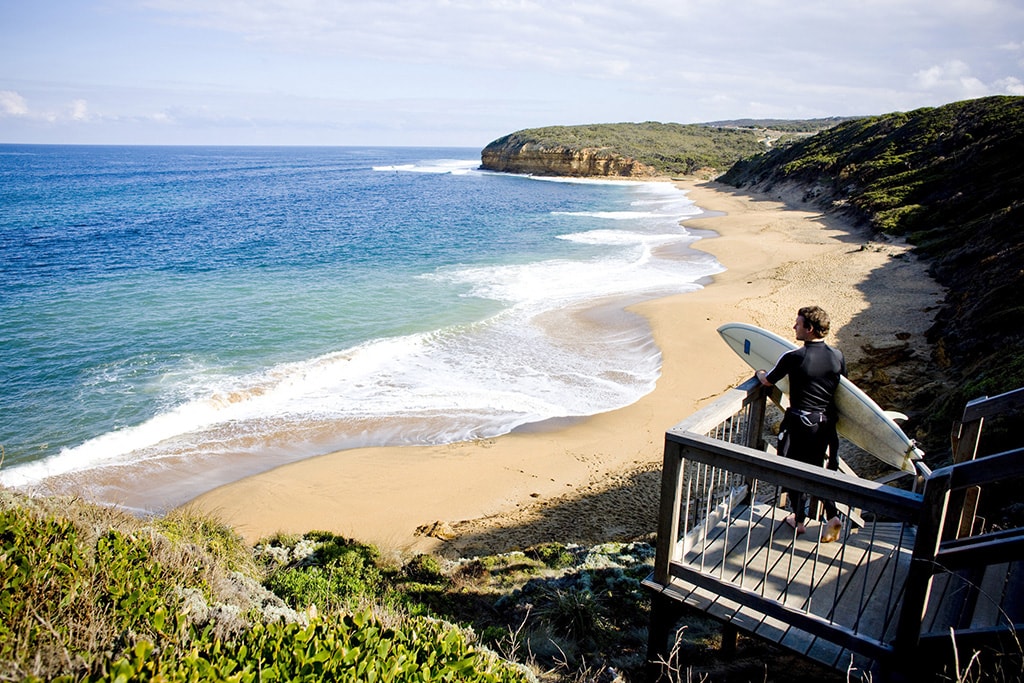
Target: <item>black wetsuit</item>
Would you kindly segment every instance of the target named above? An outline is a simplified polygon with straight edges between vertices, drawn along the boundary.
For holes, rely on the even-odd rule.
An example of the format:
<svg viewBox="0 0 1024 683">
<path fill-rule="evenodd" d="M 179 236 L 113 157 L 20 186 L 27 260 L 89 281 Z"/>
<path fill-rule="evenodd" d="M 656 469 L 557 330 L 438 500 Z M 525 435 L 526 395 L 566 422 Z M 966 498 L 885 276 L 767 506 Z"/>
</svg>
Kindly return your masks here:
<svg viewBox="0 0 1024 683">
<path fill-rule="evenodd" d="M 783 355 L 765 378 L 773 384 L 788 376 L 790 384 L 790 406 L 787 410 L 781 426 L 779 438 L 779 455 L 813 465 L 823 465 L 829 450 L 834 453 L 828 464 L 834 469 L 837 463 L 835 449 L 838 445 L 835 425 L 836 415 L 833 397 L 842 376 L 846 375 L 845 359 L 840 351 L 819 341 L 808 341 L 801 347 Z M 805 518 L 803 492 L 788 491 L 796 521 L 801 524 Z M 837 513 L 834 503 L 823 500 L 828 518 L 836 517 Z"/>
</svg>

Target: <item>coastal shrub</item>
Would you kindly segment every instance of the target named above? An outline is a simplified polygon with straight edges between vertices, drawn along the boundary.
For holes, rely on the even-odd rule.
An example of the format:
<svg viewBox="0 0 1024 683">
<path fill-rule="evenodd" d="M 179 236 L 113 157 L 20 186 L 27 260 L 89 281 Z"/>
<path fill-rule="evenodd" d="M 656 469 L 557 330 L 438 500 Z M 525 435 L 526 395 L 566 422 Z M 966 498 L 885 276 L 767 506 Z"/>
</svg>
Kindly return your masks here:
<svg viewBox="0 0 1024 683">
<path fill-rule="evenodd" d="M 108 510 L 74 501 L 20 497 L 0 488 L 0 665 L 0 680 L 41 681 L 242 681 L 455 681 L 508 682 L 532 680 L 526 672 L 473 645 L 473 637 L 444 622 L 394 615 L 386 627 L 366 611 L 334 611 L 300 620 L 270 619 L 246 611 L 267 601 L 266 594 L 238 604 L 220 602 L 205 579 L 212 576 L 235 577 L 220 582 L 237 591 L 245 588 L 245 576 L 217 567 L 223 556 L 233 563 L 235 538 L 208 519 L 158 521 L 152 526 Z M 383 574 L 375 565 L 376 550 L 336 538 L 321 536 L 321 556 L 333 571 L 331 589 L 337 592 L 338 576 L 357 577 L 360 590 L 375 590 Z M 239 628 L 222 629 L 211 616 L 217 612 L 246 615 Z M 299 562 L 330 576 L 325 567 L 310 564 L 315 552 Z M 170 528 L 175 541 L 155 531 L 156 527 Z M 186 603 L 209 607 L 195 613 Z"/>
<path fill-rule="evenodd" d="M 441 584 L 448 582 L 442 571 L 441 565 L 437 558 L 431 555 L 423 554 L 418 554 L 405 564 L 402 569 L 402 573 L 408 580 L 423 584 Z"/>
<path fill-rule="evenodd" d="M 160 563 L 153 561 L 151 555 L 152 547 L 147 538 L 126 535 L 116 530 L 111 530 L 97 541 L 94 577 L 98 584 L 96 598 L 101 609 L 109 611 L 114 626 L 120 630 L 166 637 L 177 631 L 178 621 L 173 619 L 169 607 L 171 587 L 165 580 L 166 574 Z"/>
<path fill-rule="evenodd" d="M 384 573 L 379 566 L 379 552 L 371 546 L 360 544 L 327 532 L 312 532 L 297 540 L 287 555 L 293 559 L 289 564 L 276 568 L 265 582 L 265 586 L 294 608 L 302 610 L 314 604 L 321 612 L 343 609 L 355 604 L 361 599 L 381 599 L 384 592 Z"/>
<path fill-rule="evenodd" d="M 924 207 L 914 204 L 898 206 L 892 209 L 878 211 L 875 216 L 875 225 L 878 230 L 891 234 L 901 234 L 907 232 L 916 223 L 916 219 L 925 212 Z"/>
<path fill-rule="evenodd" d="M 69 522 L 56 520 L 37 522 L 25 511 L 18 508 L 0 511 L 0 542 L 2 549 L 0 560 L 0 582 L 4 587 L 0 595 L 0 677 L 8 680 L 26 674 L 22 664 L 28 652 L 36 651 L 45 667 L 51 659 L 64 656 L 71 660 L 80 657 L 69 633 L 72 620 L 60 616 L 80 615 L 83 607 L 81 600 L 87 591 L 89 583 L 85 557 L 78 548 L 76 530 Z"/>
<path fill-rule="evenodd" d="M 5 587 L 0 597 L 0 678 L 20 678 L 33 675 L 47 676 L 57 671 L 90 669 L 97 653 L 130 647 L 139 639 L 174 640 L 182 631 L 185 621 L 176 608 L 174 575 L 152 557 L 153 544 L 144 533 L 126 533 L 112 528 L 90 543 L 71 520 L 37 516 L 26 508 L 16 507 L 0 510 L 0 577 Z"/>
<path fill-rule="evenodd" d="M 607 623 L 602 606 L 591 589 L 583 587 L 573 587 L 566 589 L 552 589 L 544 596 L 537 608 L 537 614 L 541 619 L 549 624 L 553 631 L 576 641 L 588 641 L 595 640 L 605 628 Z"/>
<path fill-rule="evenodd" d="M 533 546 L 525 551 L 527 556 L 538 560 L 544 563 L 548 568 L 557 569 L 572 566 L 575 561 L 574 555 L 568 550 L 564 544 L 556 543 L 545 543 Z"/>
<path fill-rule="evenodd" d="M 810 173 L 820 173 L 827 172 L 836 162 L 836 155 L 817 154 L 819 155 L 810 155 L 796 159 L 782 168 L 786 174 Z"/>
<path fill-rule="evenodd" d="M 250 574 L 255 573 L 256 569 L 251 548 L 247 546 L 241 536 L 231 528 L 208 514 L 195 510 L 172 510 L 163 517 L 155 518 L 152 523 L 159 532 L 175 545 L 195 547 L 205 554 L 215 559 L 221 568 Z"/>
<path fill-rule="evenodd" d="M 92 681 L 108 680 L 129 683 L 157 680 L 170 681 L 218 680 L 245 683 L 264 681 L 318 682 L 327 680 L 360 682 L 364 681 L 401 682 L 463 681 L 485 683 L 515 683 L 530 680 L 523 671 L 471 646 L 463 634 L 447 624 L 423 619 L 410 620 L 398 628 L 385 628 L 365 612 L 327 615 L 306 626 L 295 624 L 256 625 L 236 640 L 228 642 L 208 639 L 203 632 L 184 649 L 159 648 L 144 640 L 99 675 L 84 679 Z"/>
</svg>

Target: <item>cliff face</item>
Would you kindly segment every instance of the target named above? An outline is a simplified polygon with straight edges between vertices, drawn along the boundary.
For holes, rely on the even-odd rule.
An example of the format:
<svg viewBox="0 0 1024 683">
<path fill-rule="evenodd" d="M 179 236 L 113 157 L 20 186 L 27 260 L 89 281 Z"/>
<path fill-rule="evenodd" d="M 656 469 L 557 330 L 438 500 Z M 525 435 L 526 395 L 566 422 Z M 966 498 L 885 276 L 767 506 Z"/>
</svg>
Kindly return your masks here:
<svg viewBox="0 0 1024 683">
<path fill-rule="evenodd" d="M 481 151 L 481 167 L 487 170 L 538 175 L 585 177 L 615 177 L 642 178 L 657 175 L 657 170 L 632 158 L 622 156 L 600 148 L 583 148 L 577 149 L 560 146 L 548 147 L 534 143 L 524 143 L 509 136 L 491 143 Z"/>
</svg>

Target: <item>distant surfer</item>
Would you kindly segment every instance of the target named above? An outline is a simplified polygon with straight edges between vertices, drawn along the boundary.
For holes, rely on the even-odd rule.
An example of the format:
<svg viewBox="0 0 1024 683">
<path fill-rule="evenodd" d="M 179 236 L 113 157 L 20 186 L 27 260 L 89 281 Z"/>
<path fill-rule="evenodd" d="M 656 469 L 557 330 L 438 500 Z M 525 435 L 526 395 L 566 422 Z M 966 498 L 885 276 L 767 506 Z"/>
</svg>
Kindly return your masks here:
<svg viewBox="0 0 1024 683">
<path fill-rule="evenodd" d="M 772 370 L 757 369 L 756 376 L 763 385 L 772 386 L 785 377 L 789 377 L 790 391 L 790 406 L 786 411 L 779 432 L 779 455 L 808 464 L 823 465 L 831 448 L 834 458 L 838 443 L 834 394 L 840 383 L 840 377 L 847 374 L 843 352 L 823 342 L 830 329 L 829 315 L 818 306 L 808 306 L 799 310 L 793 327 L 797 341 L 803 342 L 803 346 L 784 354 Z M 785 521 L 800 534 L 805 533 L 805 496 L 803 492 L 786 490 L 793 512 Z M 822 501 L 829 520 L 828 525 L 821 537 L 822 543 L 838 540 L 842 525 L 833 501 Z"/>
</svg>

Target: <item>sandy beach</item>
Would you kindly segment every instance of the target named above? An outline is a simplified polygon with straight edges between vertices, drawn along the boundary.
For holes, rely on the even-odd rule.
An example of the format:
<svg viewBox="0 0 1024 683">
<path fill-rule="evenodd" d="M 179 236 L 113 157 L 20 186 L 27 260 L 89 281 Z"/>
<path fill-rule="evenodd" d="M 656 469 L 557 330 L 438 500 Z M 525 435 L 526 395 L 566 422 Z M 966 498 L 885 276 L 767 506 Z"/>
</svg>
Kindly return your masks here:
<svg viewBox="0 0 1024 683">
<path fill-rule="evenodd" d="M 545 541 L 591 543 L 642 537 L 654 532 L 664 433 L 670 426 L 752 374 L 718 337 L 717 326 L 730 321 L 751 322 L 789 337 L 796 308 L 816 302 L 832 314 L 834 335 L 830 338 L 854 365 L 867 348 L 898 343 L 927 356 L 925 334 L 943 293 L 905 246 L 894 242 L 870 242 L 866 235 L 836 220 L 771 199 L 738 192 L 715 183 L 676 181 L 708 215 L 685 222 L 686 226 L 713 231 L 719 236 L 699 241 L 695 247 L 713 255 L 727 268 L 702 290 L 632 306 L 631 310 L 647 319 L 663 357 L 662 375 L 654 391 L 629 407 L 563 425 L 513 433 L 499 438 L 431 447 L 369 448 L 338 452 L 284 466 L 213 490 L 189 504 L 233 526 L 250 543 L 278 532 L 327 530 L 379 546 L 386 553 L 436 552 L 451 557 L 519 549 Z"/>
</svg>

